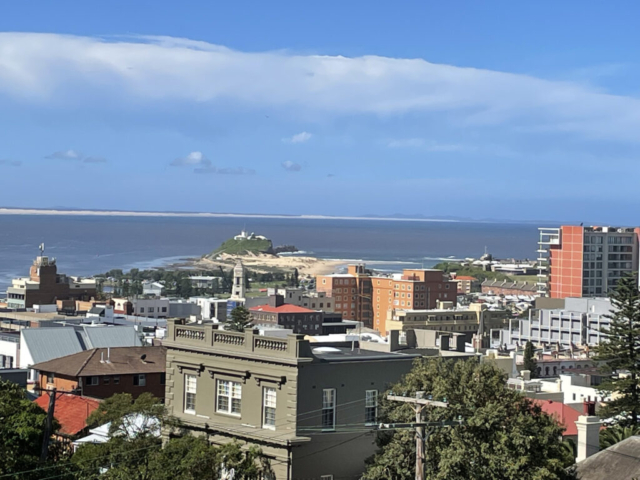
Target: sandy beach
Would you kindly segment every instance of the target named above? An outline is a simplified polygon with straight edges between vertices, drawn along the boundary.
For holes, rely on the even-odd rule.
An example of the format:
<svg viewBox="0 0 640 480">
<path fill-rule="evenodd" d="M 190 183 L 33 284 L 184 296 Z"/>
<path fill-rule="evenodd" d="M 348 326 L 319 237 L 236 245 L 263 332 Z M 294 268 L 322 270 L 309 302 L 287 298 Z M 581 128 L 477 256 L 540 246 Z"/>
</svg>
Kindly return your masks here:
<svg viewBox="0 0 640 480">
<path fill-rule="evenodd" d="M 215 269 L 221 266 L 224 268 L 232 268 L 240 259 L 247 268 L 253 271 L 260 273 L 265 273 L 276 270 L 292 271 L 297 268 L 301 277 L 312 277 L 318 275 L 334 273 L 347 264 L 343 261 L 337 260 L 326 260 L 313 257 L 303 256 L 284 256 L 260 254 L 233 255 L 223 254 L 216 259 L 204 258 L 194 260 L 187 265 L 183 265 L 194 269 L 207 270 Z"/>
</svg>

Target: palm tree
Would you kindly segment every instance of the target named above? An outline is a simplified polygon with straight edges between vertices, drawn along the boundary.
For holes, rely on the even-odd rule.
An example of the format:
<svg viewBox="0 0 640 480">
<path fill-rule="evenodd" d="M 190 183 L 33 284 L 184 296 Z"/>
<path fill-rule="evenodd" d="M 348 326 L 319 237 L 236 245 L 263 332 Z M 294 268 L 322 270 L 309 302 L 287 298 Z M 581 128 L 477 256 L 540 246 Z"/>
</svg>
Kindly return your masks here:
<svg viewBox="0 0 640 480">
<path fill-rule="evenodd" d="M 624 427 L 620 425 L 615 425 L 600 432 L 599 440 L 600 444 L 600 449 L 602 450 L 612 446 L 632 436 L 640 434 L 640 426 L 628 426 Z"/>
</svg>

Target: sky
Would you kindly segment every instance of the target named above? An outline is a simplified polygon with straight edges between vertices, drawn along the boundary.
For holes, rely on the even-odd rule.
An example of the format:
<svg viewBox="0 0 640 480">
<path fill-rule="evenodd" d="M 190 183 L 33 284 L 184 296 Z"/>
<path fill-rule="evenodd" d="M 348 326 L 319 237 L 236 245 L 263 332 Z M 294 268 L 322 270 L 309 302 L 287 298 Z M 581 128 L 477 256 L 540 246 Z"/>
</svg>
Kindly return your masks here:
<svg viewBox="0 0 640 480">
<path fill-rule="evenodd" d="M 21 207 L 330 215 L 412 215 L 521 220 L 578 221 L 636 225 L 640 199 L 636 192 L 640 171 L 640 35 L 638 2 L 554 1 L 521 2 L 505 1 L 392 2 L 327 0 L 302 2 L 120 1 L 60 1 L 2 2 L 0 13 L 0 206 Z"/>
</svg>

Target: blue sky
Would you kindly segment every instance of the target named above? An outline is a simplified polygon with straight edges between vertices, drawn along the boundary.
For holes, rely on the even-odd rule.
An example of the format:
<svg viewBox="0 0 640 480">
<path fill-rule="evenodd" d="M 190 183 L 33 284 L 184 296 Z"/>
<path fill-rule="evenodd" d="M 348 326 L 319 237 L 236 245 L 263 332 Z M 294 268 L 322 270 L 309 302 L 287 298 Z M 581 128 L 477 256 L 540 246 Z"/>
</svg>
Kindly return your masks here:
<svg viewBox="0 0 640 480">
<path fill-rule="evenodd" d="M 0 15 L 0 205 L 19 207 L 65 207 L 114 209 L 346 215 L 398 213 L 479 218 L 566 220 L 635 224 L 640 201 L 636 191 L 640 170 L 639 29 L 640 5 L 635 2 L 540 1 L 434 2 L 168 2 L 158 1 L 62 2 L 4 2 Z"/>
</svg>

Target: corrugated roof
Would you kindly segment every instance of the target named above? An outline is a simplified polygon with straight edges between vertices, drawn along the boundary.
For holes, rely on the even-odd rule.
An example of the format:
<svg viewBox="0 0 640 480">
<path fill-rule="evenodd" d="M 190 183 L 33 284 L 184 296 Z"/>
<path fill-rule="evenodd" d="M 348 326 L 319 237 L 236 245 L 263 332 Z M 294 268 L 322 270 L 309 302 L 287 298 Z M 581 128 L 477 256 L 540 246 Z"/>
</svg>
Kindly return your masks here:
<svg viewBox="0 0 640 480">
<path fill-rule="evenodd" d="M 123 375 L 141 373 L 160 373 L 166 371 L 166 347 L 128 347 L 110 348 L 110 352 L 105 348 L 97 348 L 41 363 L 35 365 L 31 368 L 39 371 L 74 377 L 112 375 Z M 146 354 L 144 361 L 140 358 Z"/>
<path fill-rule="evenodd" d="M 57 393 L 54 414 L 54 418 L 59 422 L 60 426 L 58 433 L 74 436 L 83 430 L 86 426 L 86 420 L 92 412 L 98 408 L 100 401 L 89 398 L 71 394 L 64 394 Z M 34 402 L 45 410 L 49 409 L 48 408 L 50 396 L 45 394 L 37 398 Z"/>
<path fill-rule="evenodd" d="M 38 363 L 80 352 L 84 350 L 80 340 L 76 333 L 75 329 L 66 327 L 52 327 L 50 328 L 34 328 L 21 330 L 21 336 L 31 355 L 34 363 Z"/>
<path fill-rule="evenodd" d="M 640 477 L 640 436 L 632 436 L 606 449 L 599 452 L 576 464 L 578 475 L 581 480 L 606 480 L 631 479 Z"/>
<path fill-rule="evenodd" d="M 133 326 L 100 327 L 82 326 L 87 345 L 87 348 L 120 347 L 141 346 L 142 344 L 136 330 Z"/>
</svg>

